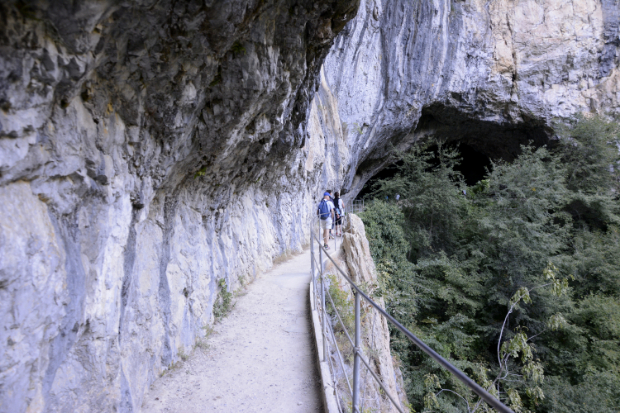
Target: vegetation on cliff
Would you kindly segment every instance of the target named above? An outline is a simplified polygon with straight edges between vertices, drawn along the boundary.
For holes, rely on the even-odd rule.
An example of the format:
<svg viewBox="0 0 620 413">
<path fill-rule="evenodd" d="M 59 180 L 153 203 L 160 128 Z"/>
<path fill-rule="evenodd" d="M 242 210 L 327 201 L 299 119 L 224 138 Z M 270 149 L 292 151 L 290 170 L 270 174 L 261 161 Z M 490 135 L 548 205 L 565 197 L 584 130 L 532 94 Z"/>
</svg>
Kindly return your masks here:
<svg viewBox="0 0 620 413">
<path fill-rule="evenodd" d="M 378 200 L 399 192 L 402 201 L 395 203 L 375 200 L 362 215 L 389 311 L 426 342 L 517 411 L 558 412 L 618 412 L 620 404 L 620 308 L 620 204 L 618 200 L 618 125 L 595 118 L 581 118 L 558 130 L 563 139 L 551 149 L 523 146 L 521 155 L 511 163 L 495 162 L 485 179 L 470 187 L 456 168 L 460 154 L 444 145 L 435 154 L 418 148 L 402 156 L 403 163 L 394 179 L 380 180 L 375 186 L 374 194 Z M 471 393 L 396 331 L 392 335 L 392 350 L 400 357 L 409 397 L 416 411 L 460 412 L 486 409 Z"/>
</svg>

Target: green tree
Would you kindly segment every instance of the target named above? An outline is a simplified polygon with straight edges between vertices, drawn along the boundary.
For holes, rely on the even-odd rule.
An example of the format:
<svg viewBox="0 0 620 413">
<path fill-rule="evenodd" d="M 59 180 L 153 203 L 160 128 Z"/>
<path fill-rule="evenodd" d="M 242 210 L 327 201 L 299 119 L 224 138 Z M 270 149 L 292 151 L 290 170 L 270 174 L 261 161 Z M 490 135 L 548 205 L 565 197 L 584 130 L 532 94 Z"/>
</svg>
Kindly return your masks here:
<svg viewBox="0 0 620 413">
<path fill-rule="evenodd" d="M 559 129 L 562 139 L 552 150 L 524 146 L 521 155 L 511 163 L 496 162 L 484 180 L 469 188 L 455 168 L 460 160 L 457 152 L 441 144 L 435 154 L 418 147 L 401 156 L 402 165 L 394 178 L 377 182 L 374 195 L 379 198 L 396 193 L 402 194 L 400 203 L 373 202 L 362 215 L 387 300 L 388 310 L 433 348 L 484 385 L 509 371 L 542 380 L 517 379 L 512 385 L 506 381 L 499 389 L 500 398 L 524 410 L 544 412 L 578 411 L 589 412 L 595 400 L 603 411 L 618 411 L 618 398 L 613 391 L 620 377 L 620 242 L 618 230 L 618 125 L 598 118 L 581 118 Z M 392 349 L 400 357 L 410 400 L 417 411 L 432 405 L 435 411 L 463 411 L 463 399 L 475 407 L 475 400 L 471 394 L 402 336 L 393 331 Z M 523 302 L 526 291 L 529 303 L 515 304 L 515 297 Z M 560 290 L 568 294 L 560 299 L 557 295 Z M 553 329 L 563 323 L 565 329 Z"/>
</svg>

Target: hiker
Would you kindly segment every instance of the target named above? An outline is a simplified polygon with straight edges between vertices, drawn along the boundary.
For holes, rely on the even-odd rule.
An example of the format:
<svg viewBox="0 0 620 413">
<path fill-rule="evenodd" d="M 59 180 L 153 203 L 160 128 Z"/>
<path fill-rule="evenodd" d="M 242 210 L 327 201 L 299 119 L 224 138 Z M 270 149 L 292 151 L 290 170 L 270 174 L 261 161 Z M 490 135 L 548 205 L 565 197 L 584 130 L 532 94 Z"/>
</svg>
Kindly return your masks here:
<svg viewBox="0 0 620 413">
<path fill-rule="evenodd" d="M 332 220 L 332 225 L 330 229 L 329 230 L 329 238 L 331 239 L 335 239 L 332 233 L 333 229 L 334 231 L 335 224 L 335 220 L 336 219 Z M 329 199 L 335 207 L 333 195 L 332 197 L 333 190 L 328 190 L 325 192 L 329 193 Z"/>
<path fill-rule="evenodd" d="M 336 236 L 342 237 L 342 230 L 343 218 L 345 213 L 343 208 L 345 207 L 344 202 L 340 197 L 340 193 L 336 191 L 334 201 L 335 211 L 335 228 Z"/>
<path fill-rule="evenodd" d="M 332 226 L 334 211 L 334 205 L 330 199 L 330 193 L 325 191 L 323 200 L 319 203 L 317 211 L 317 215 L 320 219 L 320 227 L 323 231 L 324 248 L 329 250 L 329 232 Z"/>
</svg>

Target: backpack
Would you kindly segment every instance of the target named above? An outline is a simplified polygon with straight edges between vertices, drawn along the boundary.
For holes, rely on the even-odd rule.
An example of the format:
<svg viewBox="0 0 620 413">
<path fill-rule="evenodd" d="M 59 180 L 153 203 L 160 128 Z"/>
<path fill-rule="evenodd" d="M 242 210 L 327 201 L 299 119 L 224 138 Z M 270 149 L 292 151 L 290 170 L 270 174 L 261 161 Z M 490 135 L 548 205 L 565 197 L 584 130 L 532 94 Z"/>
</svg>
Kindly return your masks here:
<svg viewBox="0 0 620 413">
<path fill-rule="evenodd" d="M 340 198 L 336 198 L 334 201 L 335 209 L 335 214 L 340 215 L 338 216 L 342 215 L 342 213 L 340 207 Z"/>
<path fill-rule="evenodd" d="M 326 200 L 324 198 L 320 203 L 318 209 L 319 209 L 319 213 L 320 219 L 325 220 L 326 220 L 331 217 L 329 206 Z"/>
</svg>

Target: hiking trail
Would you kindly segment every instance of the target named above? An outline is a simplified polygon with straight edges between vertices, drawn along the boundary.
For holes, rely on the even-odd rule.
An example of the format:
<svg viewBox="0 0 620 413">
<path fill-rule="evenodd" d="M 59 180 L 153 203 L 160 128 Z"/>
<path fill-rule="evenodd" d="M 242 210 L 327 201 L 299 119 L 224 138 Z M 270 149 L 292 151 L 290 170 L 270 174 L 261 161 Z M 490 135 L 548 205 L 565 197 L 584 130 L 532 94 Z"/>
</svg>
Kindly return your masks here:
<svg viewBox="0 0 620 413">
<path fill-rule="evenodd" d="M 320 379 L 316 365 L 315 345 L 312 330 L 308 295 L 310 278 L 310 249 L 280 264 L 275 265 L 271 270 L 259 276 L 241 292 L 229 314 L 216 324 L 206 340 L 206 348 L 196 348 L 186 361 L 169 370 L 150 387 L 142 405 L 142 412 L 181 412 L 185 413 L 222 412 L 323 412 Z M 334 248 L 334 241 L 330 241 L 330 247 Z"/>
</svg>

